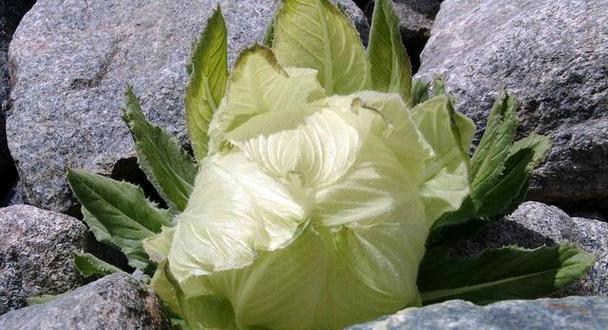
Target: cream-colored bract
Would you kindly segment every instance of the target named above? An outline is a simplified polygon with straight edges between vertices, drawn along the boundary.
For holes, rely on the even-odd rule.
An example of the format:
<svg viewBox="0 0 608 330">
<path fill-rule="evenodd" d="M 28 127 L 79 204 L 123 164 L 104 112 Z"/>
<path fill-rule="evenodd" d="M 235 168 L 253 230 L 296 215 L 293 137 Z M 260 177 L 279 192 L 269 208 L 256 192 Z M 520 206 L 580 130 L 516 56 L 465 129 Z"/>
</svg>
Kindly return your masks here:
<svg viewBox="0 0 608 330">
<path fill-rule="evenodd" d="M 449 100 L 445 97 L 436 98 L 409 110 L 399 95 L 365 91 L 343 96 L 326 97 L 310 69 L 283 69 L 275 61 L 270 50 L 255 46 L 240 57 L 225 96 L 211 124 L 211 143 L 216 146 L 202 163 L 187 208 L 176 219 L 176 226 L 145 242 L 146 250 L 163 264 L 152 282 L 159 292 L 192 326 L 201 328 L 259 326 L 275 329 L 335 329 L 382 315 L 419 302 L 416 277 L 429 229 L 440 214 L 457 209 L 468 192 L 467 160 L 461 146 L 469 142 L 474 128 L 469 121 L 462 121 L 463 139 L 451 133 Z"/>
</svg>

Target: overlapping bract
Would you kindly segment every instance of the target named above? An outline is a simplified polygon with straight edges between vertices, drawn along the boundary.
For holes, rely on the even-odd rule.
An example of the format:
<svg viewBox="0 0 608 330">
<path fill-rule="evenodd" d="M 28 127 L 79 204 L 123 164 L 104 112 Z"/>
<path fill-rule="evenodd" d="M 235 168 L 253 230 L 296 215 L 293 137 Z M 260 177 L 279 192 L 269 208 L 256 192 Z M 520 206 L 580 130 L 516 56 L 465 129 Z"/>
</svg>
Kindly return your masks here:
<svg viewBox="0 0 608 330">
<path fill-rule="evenodd" d="M 456 119 L 447 96 L 437 97 L 412 109 L 408 108 L 399 94 L 361 91 L 345 95 L 328 96 L 316 78 L 318 72 L 312 68 L 282 67 L 270 49 L 256 46 L 240 54 L 221 105 L 210 123 L 210 154 L 203 160 L 187 207 L 176 219 L 176 225 L 143 244 L 161 264 L 153 282 L 162 298 L 170 302 L 191 326 L 203 328 L 257 326 L 279 329 L 339 328 L 359 321 L 364 321 L 418 302 L 416 278 L 429 228 L 440 214 L 457 209 L 468 192 L 468 157 L 462 147 L 469 145 L 474 126 L 462 116 Z"/>
</svg>

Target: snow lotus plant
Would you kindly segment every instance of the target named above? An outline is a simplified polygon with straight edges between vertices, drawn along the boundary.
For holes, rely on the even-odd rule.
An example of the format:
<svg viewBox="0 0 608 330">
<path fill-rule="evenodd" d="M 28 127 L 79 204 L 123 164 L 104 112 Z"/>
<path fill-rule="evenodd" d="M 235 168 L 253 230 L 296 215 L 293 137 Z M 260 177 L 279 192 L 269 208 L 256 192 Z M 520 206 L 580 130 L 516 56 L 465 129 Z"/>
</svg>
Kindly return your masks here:
<svg viewBox="0 0 608 330">
<path fill-rule="evenodd" d="M 124 118 L 134 138 L 140 166 L 169 208 L 162 208 L 148 200 L 142 190 L 131 184 L 76 170 L 68 171 L 68 180 L 82 205 L 83 217 L 99 241 L 119 248 L 127 256 L 130 265 L 152 276 L 151 285 L 182 326 L 194 329 L 336 329 L 409 307 L 455 298 L 487 303 L 502 299 L 538 297 L 553 292 L 582 275 L 592 260 L 587 254 L 569 246 L 525 250 L 512 247 L 489 251 L 474 259 L 453 259 L 440 247 L 513 210 L 524 199 L 532 168 L 549 146 L 547 138 L 534 135 L 514 143 L 516 100 L 502 92 L 489 117 L 485 133 L 472 159 L 468 156 L 474 129 L 472 121 L 454 110 L 440 83 L 435 83 L 433 97 L 427 98 L 427 84 L 412 82 L 409 62 L 398 32 L 396 17 L 388 0 L 376 0 L 369 45 L 366 52 L 353 25 L 328 0 L 283 0 L 267 35 L 265 46 L 255 45 L 241 53 L 228 76 L 226 28 L 219 8 L 211 18 L 193 54 L 185 101 L 187 122 L 194 158 L 171 136 L 146 120 L 135 96 L 129 88 Z M 75 260 L 85 275 L 101 275 L 121 270 L 89 254 L 78 254 Z"/>
</svg>

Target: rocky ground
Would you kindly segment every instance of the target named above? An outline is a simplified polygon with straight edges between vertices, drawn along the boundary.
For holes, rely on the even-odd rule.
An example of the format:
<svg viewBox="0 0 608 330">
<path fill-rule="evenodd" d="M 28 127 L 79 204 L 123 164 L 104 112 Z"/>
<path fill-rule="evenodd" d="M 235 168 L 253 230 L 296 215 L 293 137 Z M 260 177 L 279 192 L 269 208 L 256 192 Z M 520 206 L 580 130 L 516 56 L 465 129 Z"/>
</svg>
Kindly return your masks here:
<svg viewBox="0 0 608 330">
<path fill-rule="evenodd" d="M 262 37 L 276 5 L 276 0 L 188 0 L 26 1 L 0 0 L 0 329 L 114 329 L 168 329 L 169 322 L 155 295 L 139 278 L 118 273 L 87 284 L 74 268 L 73 252 L 94 249 L 64 177 L 67 167 L 76 167 L 146 185 L 145 176 L 137 169 L 131 138 L 119 115 L 125 83 L 131 83 L 150 119 L 185 141 L 182 98 L 186 79 L 185 67 L 191 46 L 217 2 L 221 4 L 229 32 L 229 59 L 232 64 L 239 50 Z M 586 277 L 559 295 L 573 297 L 503 302 L 481 307 L 462 301 L 452 301 L 417 309 L 410 309 L 351 329 L 458 329 L 481 328 L 495 329 L 530 328 L 604 329 L 608 327 L 608 205 L 604 202 L 608 197 L 608 1 L 532 0 L 394 0 L 401 32 L 419 79 L 444 78 L 447 90 L 456 96 L 456 109 L 472 117 L 481 131 L 494 97 L 503 86 L 519 98 L 520 136 L 535 132 L 550 136 L 554 142 L 547 158 L 535 172 L 531 183 L 530 201 L 468 242 L 454 247 L 457 254 L 474 255 L 484 248 L 516 244 L 525 247 L 570 243 L 596 255 L 596 263 Z M 373 3 L 367 1 L 336 0 L 363 35 L 367 36 Z M 61 294 L 46 304 L 27 306 L 30 297 Z"/>
</svg>

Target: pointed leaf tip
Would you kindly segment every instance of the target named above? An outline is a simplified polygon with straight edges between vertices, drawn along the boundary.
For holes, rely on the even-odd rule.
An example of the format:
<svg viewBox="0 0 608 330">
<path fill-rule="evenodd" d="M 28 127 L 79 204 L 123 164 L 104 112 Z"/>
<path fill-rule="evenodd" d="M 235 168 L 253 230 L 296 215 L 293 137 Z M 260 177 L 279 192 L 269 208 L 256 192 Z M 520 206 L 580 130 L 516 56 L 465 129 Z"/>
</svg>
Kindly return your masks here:
<svg viewBox="0 0 608 330">
<path fill-rule="evenodd" d="M 186 87 L 185 100 L 185 110 L 186 124 L 196 159 L 200 162 L 205 158 L 208 152 L 209 137 L 208 131 L 211 118 L 219 106 L 220 102 L 224 95 L 228 74 L 227 51 L 227 31 L 220 4 L 208 20 L 207 24 L 194 48 L 190 62 L 189 79 Z"/>
<path fill-rule="evenodd" d="M 277 12 L 274 28 L 274 34 L 273 49 L 280 65 L 288 67 L 298 67 L 314 69 L 318 71 L 318 79 L 328 95 L 343 95 L 362 90 L 370 89 L 371 85 L 371 77 L 368 60 L 357 30 L 351 22 L 344 16 L 342 12 L 327 0 L 300 1 L 296 0 L 284 0 Z"/>
<path fill-rule="evenodd" d="M 138 100 L 132 90 L 127 89 L 126 96 L 126 109 L 122 116 L 131 131 L 138 157 L 138 163 L 150 181 L 165 200 L 178 212 L 183 210 L 187 203 L 197 171 L 194 161 L 181 146 L 177 140 L 163 129 L 148 122 L 143 113 Z"/>
<path fill-rule="evenodd" d="M 74 254 L 74 262 L 76 267 L 82 276 L 86 277 L 95 276 L 104 276 L 113 273 L 120 272 L 124 272 L 119 268 L 106 262 L 89 253 L 81 253 L 79 252 Z"/>
<path fill-rule="evenodd" d="M 412 105 L 412 75 L 410 62 L 404 45 L 400 35 L 398 18 L 394 11 L 392 4 L 390 0 L 376 0 L 372 17 L 372 23 L 368 51 L 371 67 L 371 76 L 374 90 L 382 92 L 392 92 L 400 94 L 406 104 Z"/>
</svg>

